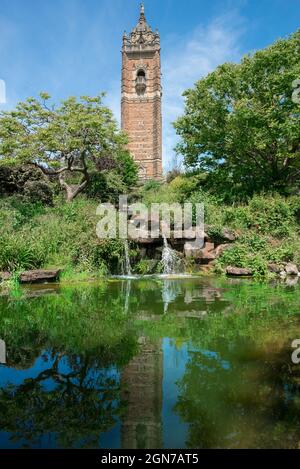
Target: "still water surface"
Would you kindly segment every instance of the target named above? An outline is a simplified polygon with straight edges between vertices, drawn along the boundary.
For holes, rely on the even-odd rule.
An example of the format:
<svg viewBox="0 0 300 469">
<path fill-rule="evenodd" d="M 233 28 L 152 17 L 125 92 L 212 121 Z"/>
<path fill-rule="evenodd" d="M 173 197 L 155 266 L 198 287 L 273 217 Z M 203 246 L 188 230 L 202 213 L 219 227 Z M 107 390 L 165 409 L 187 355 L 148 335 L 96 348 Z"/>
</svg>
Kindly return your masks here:
<svg viewBox="0 0 300 469">
<path fill-rule="evenodd" d="M 287 284 L 259 284 L 246 280 L 149 278 L 130 280 L 110 279 L 101 283 L 62 287 L 56 286 L 32 287 L 13 297 L 0 297 L 0 361 L 5 362 L 0 365 L 0 448 L 237 448 L 270 447 L 297 448 L 300 443 L 300 366 L 291 362 L 291 341 L 300 337 L 300 288 L 295 279 Z"/>
</svg>

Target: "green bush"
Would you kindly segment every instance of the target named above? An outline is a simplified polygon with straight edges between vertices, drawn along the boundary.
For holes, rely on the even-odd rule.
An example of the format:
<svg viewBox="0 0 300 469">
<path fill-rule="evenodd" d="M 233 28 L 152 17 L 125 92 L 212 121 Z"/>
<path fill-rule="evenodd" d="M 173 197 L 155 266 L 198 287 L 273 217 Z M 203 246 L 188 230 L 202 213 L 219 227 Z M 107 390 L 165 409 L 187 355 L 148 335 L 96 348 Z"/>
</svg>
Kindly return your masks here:
<svg viewBox="0 0 300 469">
<path fill-rule="evenodd" d="M 27 181 L 24 186 L 24 190 L 23 194 L 25 199 L 32 203 L 37 203 L 45 205 L 53 205 L 53 193 L 52 189 L 49 184 L 43 181 Z"/>
<path fill-rule="evenodd" d="M 279 196 L 254 196 L 249 203 L 249 208 L 251 216 L 251 226 L 255 228 L 259 232 L 263 234 L 269 234 L 278 238 L 282 238 L 289 235 L 292 229 L 295 225 L 295 220 L 293 216 L 293 212 L 286 199 Z"/>
<path fill-rule="evenodd" d="M 251 227 L 252 220 L 249 208 L 248 206 L 234 206 L 232 207 L 224 207 L 224 211 L 223 218 L 224 225 L 228 225 L 234 228 L 239 229 L 247 229 Z"/>
<path fill-rule="evenodd" d="M 140 275 L 149 275 L 162 272 L 162 266 L 160 261 L 153 259 L 142 259 L 135 265 L 134 269 L 135 273 L 139 274 Z"/>
<path fill-rule="evenodd" d="M 267 262 L 259 253 L 255 253 L 250 251 L 246 245 L 239 244 L 233 246 L 225 251 L 224 252 L 218 262 L 222 267 L 233 266 L 243 268 L 248 268 L 252 269 L 255 275 L 266 275 L 268 271 Z"/>
</svg>

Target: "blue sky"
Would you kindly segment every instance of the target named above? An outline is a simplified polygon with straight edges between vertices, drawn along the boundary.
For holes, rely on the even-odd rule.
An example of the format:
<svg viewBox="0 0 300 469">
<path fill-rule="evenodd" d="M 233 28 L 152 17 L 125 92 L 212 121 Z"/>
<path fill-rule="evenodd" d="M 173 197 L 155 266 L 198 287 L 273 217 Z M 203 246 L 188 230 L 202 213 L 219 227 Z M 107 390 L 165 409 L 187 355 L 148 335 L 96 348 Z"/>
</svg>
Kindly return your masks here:
<svg viewBox="0 0 300 469">
<path fill-rule="evenodd" d="M 128 33 L 137 22 L 140 2 L 136 0 L 0 0 L 0 78 L 5 80 L 7 91 L 7 104 L 0 105 L 0 109 L 12 108 L 18 101 L 30 96 L 35 96 L 41 91 L 48 91 L 56 101 L 71 95 L 96 94 L 102 91 L 107 92 L 106 101 L 119 120 L 120 101 L 121 37 L 125 29 Z M 158 27 L 161 35 L 163 86 L 163 119 L 164 125 L 163 148 L 165 169 L 174 163 L 173 149 L 176 139 L 171 123 L 183 110 L 182 90 L 192 86 L 195 81 L 225 61 L 239 61 L 243 54 L 264 47 L 280 37 L 286 36 L 300 27 L 300 0 L 145 0 L 145 11 L 147 20 L 153 28 Z"/>
</svg>

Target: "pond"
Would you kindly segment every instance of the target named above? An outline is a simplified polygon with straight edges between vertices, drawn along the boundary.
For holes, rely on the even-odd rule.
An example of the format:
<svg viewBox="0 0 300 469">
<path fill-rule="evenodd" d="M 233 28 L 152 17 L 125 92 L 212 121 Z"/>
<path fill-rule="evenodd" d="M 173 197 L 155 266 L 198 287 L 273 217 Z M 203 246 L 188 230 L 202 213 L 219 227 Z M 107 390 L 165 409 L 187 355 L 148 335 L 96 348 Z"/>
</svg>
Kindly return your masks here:
<svg viewBox="0 0 300 469">
<path fill-rule="evenodd" d="M 0 448 L 271 448 L 297 448 L 300 444 L 300 366 L 292 362 L 292 341 L 300 337 L 300 286 L 295 279 L 286 283 L 257 283 L 252 280 L 237 280 L 210 278 L 158 278 L 109 279 L 94 283 L 71 286 L 47 285 L 30 287 L 15 295 L 0 297 Z"/>
</svg>

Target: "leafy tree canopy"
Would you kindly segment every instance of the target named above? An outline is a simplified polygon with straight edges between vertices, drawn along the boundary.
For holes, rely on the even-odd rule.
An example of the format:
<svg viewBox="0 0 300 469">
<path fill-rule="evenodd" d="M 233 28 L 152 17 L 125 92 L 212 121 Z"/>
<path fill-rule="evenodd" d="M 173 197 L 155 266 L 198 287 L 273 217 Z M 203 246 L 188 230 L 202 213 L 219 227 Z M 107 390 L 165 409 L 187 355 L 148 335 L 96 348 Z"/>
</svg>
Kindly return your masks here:
<svg viewBox="0 0 300 469">
<path fill-rule="evenodd" d="M 93 97 L 83 96 L 79 99 L 71 97 L 63 101 L 57 107 L 51 104 L 50 96 L 46 93 L 41 93 L 39 99 L 30 98 L 26 101 L 19 103 L 13 111 L 0 113 L 0 163 L 5 164 L 31 164 L 37 166 L 44 174 L 57 176 L 61 186 L 66 192 L 67 201 L 71 201 L 89 185 L 91 171 L 100 171 L 115 168 L 123 157 L 127 163 L 129 156 L 125 148 L 126 142 L 126 136 L 119 130 L 111 112 L 102 102 L 103 95 Z"/>
<path fill-rule="evenodd" d="M 279 40 L 269 47 L 254 54 L 244 57 L 240 64 L 226 63 L 196 83 L 195 87 L 184 92 L 186 102 L 184 115 L 177 120 L 174 125 L 181 139 L 176 151 L 183 155 L 188 169 L 199 169 L 211 175 L 211 179 L 215 177 L 219 184 L 225 181 L 231 185 L 235 185 L 249 193 L 259 190 L 271 188 L 281 190 L 297 186 L 300 180 L 300 95 L 295 88 L 300 79 L 300 30 L 286 39 Z"/>
</svg>

